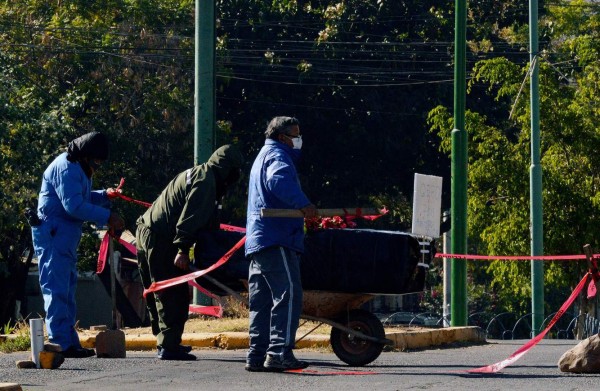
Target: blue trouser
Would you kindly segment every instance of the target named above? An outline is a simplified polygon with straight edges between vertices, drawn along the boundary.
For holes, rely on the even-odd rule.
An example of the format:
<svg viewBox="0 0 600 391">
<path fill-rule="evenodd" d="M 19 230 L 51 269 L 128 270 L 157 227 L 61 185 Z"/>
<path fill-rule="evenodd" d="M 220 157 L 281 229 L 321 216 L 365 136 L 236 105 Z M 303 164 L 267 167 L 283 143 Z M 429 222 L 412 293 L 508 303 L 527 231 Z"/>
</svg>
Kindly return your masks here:
<svg viewBox="0 0 600 391">
<path fill-rule="evenodd" d="M 270 247 L 259 252 L 252 254 L 249 270 L 249 292 L 250 322 L 249 327 L 250 345 L 247 357 L 247 362 L 262 363 L 267 355 L 277 355 L 283 358 L 290 356 L 295 343 L 295 339 L 302 307 L 302 290 L 299 265 L 300 258 L 296 252 L 282 247 Z"/>
<path fill-rule="evenodd" d="M 37 226 L 32 228 L 32 234 L 34 249 L 38 259 L 39 273 L 39 281 L 44 301 L 44 307 L 46 314 L 46 327 L 50 342 L 58 344 L 65 350 L 71 347 L 77 348 L 81 347 L 78 335 L 75 329 L 77 307 L 75 299 L 77 280 L 77 249 L 81 236 L 81 223 L 64 221 L 59 219 L 50 219 Z"/>
</svg>

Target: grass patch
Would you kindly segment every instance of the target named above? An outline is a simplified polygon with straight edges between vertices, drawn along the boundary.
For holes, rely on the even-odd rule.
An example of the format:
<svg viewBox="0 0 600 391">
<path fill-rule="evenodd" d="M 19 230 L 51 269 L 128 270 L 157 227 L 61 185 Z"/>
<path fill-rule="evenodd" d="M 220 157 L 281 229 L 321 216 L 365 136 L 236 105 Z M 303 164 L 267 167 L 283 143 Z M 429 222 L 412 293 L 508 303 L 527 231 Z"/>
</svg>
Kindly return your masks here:
<svg viewBox="0 0 600 391">
<path fill-rule="evenodd" d="M 0 352 L 9 353 L 20 351 L 29 351 L 31 342 L 30 337 L 29 326 L 24 322 L 19 322 L 18 324 L 12 325 L 7 324 L 2 327 L 3 334 L 6 334 L 6 339 L 0 343 Z"/>
<path fill-rule="evenodd" d="M 9 353 L 21 351 L 28 351 L 30 348 L 30 337 L 23 335 L 18 335 L 14 337 L 7 338 L 4 342 L 0 343 L 0 352 L 5 353 Z"/>
</svg>

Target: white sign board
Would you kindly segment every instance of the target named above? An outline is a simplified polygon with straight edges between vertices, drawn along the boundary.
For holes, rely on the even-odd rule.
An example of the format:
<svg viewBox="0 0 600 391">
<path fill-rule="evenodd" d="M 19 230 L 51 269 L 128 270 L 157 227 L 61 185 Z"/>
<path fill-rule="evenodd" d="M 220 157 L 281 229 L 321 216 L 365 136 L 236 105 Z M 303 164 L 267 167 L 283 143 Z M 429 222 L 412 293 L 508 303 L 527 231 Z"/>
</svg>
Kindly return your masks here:
<svg viewBox="0 0 600 391">
<path fill-rule="evenodd" d="M 414 181 L 413 206 L 412 229 L 412 234 L 436 238 L 440 237 L 441 211 L 442 177 L 432 176 L 419 174 L 415 174 Z"/>
</svg>

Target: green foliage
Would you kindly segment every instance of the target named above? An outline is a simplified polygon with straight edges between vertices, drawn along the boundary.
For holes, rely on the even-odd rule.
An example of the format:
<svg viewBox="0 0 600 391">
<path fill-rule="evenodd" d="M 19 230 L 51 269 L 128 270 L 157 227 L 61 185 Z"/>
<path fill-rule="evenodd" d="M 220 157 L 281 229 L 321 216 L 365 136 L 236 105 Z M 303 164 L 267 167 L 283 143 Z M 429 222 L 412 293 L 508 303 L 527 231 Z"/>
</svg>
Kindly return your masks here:
<svg viewBox="0 0 600 391">
<path fill-rule="evenodd" d="M 382 229 L 406 231 L 410 230 L 412 222 L 412 206 L 406 197 L 402 193 L 400 189 L 393 187 L 389 193 L 374 195 L 369 198 L 369 204 L 379 209 L 385 207 L 389 212 L 383 217 L 381 217 L 370 224 L 373 229 Z"/>
<path fill-rule="evenodd" d="M 0 334 L 6 335 L 8 334 L 12 334 L 15 330 L 16 332 L 17 328 L 16 325 L 11 324 L 11 322 L 8 322 L 2 326 L 2 329 Z"/>
<path fill-rule="evenodd" d="M 20 351 L 25 351 L 29 350 L 31 345 L 29 327 L 26 322 L 20 322 L 13 325 L 7 323 L 2 328 L 2 334 L 8 336 L 3 342 L 0 342 L 0 352 L 5 353 L 10 353 Z"/>
<path fill-rule="evenodd" d="M 431 264 L 429 270 L 429 272 L 426 277 L 426 288 L 421 297 L 420 307 L 422 311 L 429 312 L 438 315 L 443 315 L 443 261 L 436 257 Z"/>
<path fill-rule="evenodd" d="M 101 241 L 95 231 L 88 226 L 86 226 L 79 244 L 77 251 L 78 255 L 77 270 L 80 272 L 95 272 L 97 268 L 97 263 L 99 250 Z"/>
<path fill-rule="evenodd" d="M 598 174 L 600 163 L 597 157 L 600 138 L 597 127 L 599 122 L 598 99 L 598 46 L 597 14 L 580 1 L 577 6 L 551 6 L 544 20 L 546 25 L 555 28 L 547 31 L 549 42 L 540 59 L 540 125 L 542 137 L 544 232 L 544 252 L 548 254 L 568 254 L 581 253 L 583 243 L 594 243 L 600 233 L 594 221 L 598 218 Z M 527 254 L 529 250 L 529 113 L 528 83 L 522 86 L 529 64 L 521 65 L 510 59 L 500 57 L 475 63 L 469 83 L 470 95 L 484 86 L 496 103 L 500 116 L 483 107 L 467 112 L 466 118 L 469 141 L 468 202 L 468 226 L 471 252 L 493 255 Z M 487 267 L 470 265 L 469 271 L 476 276 L 475 283 L 483 283 L 488 277 L 492 290 L 499 293 L 497 303 L 502 310 L 527 314 L 531 295 L 529 262 L 491 262 Z M 578 263 L 547 263 L 545 267 L 546 310 L 556 310 L 584 271 L 585 265 Z M 440 151 L 450 153 L 452 119 L 447 109 L 439 107 L 430 112 L 428 120 L 432 131 L 441 136 Z M 513 122 L 506 120 L 514 106 Z M 583 61 L 578 67 L 571 65 Z"/>
<path fill-rule="evenodd" d="M 29 335 L 18 335 L 17 337 L 11 338 L 6 339 L 4 342 L 0 343 L 0 352 L 7 353 L 22 351 L 29 351 L 31 342 Z"/>
</svg>

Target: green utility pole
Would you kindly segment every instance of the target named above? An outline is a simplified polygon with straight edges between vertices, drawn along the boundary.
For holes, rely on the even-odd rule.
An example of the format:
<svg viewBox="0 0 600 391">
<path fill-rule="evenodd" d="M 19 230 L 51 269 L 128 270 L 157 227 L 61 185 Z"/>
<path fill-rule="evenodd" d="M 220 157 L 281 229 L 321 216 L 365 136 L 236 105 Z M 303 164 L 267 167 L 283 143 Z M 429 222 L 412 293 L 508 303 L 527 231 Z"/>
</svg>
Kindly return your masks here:
<svg viewBox="0 0 600 391">
<path fill-rule="evenodd" d="M 468 161 L 467 140 L 467 135 L 465 127 L 466 73 L 466 15 L 467 7 L 466 0 L 455 0 L 455 25 L 454 92 L 454 127 L 451 137 L 452 147 L 451 162 L 451 249 L 453 254 L 466 254 L 467 246 L 467 165 Z M 466 284 L 467 280 L 466 265 L 466 260 L 453 259 L 451 269 L 451 326 L 466 326 L 468 318 L 467 311 L 467 293 Z"/>
<path fill-rule="evenodd" d="M 531 240 L 531 256 L 543 255 L 543 213 L 542 190 L 542 169 L 540 161 L 540 138 L 539 115 L 539 85 L 538 74 L 539 68 L 537 59 L 538 51 L 538 0 L 529 0 L 530 67 L 532 67 L 530 75 L 531 137 L 530 195 L 530 218 Z M 536 335 L 541 331 L 544 315 L 544 270 L 543 261 L 531 261 L 532 307 L 532 332 Z"/>
<path fill-rule="evenodd" d="M 215 4 L 213 0 L 196 0 L 195 15 L 196 24 L 195 43 L 195 112 L 194 164 L 201 164 L 208 160 L 215 148 L 215 125 L 216 121 L 215 84 Z"/>
<path fill-rule="evenodd" d="M 194 113 L 195 117 L 194 128 L 194 161 L 195 165 L 207 162 L 215 148 L 215 125 L 216 121 L 215 74 L 215 4 L 213 0 L 196 0 L 195 7 L 195 102 Z M 194 289 L 193 298 L 193 304 L 210 304 L 211 299 Z"/>
</svg>

